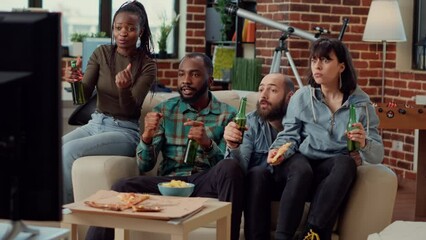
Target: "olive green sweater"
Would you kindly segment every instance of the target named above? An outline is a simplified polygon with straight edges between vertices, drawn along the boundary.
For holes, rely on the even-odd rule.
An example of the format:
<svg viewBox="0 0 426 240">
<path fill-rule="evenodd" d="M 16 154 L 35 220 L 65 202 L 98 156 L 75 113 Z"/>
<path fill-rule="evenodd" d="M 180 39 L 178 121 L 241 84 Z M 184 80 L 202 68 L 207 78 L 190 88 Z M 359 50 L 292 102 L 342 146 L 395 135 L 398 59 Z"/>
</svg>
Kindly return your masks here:
<svg viewBox="0 0 426 240">
<path fill-rule="evenodd" d="M 86 99 L 90 97 L 96 86 L 97 94 L 97 111 L 121 120 L 127 120 L 138 121 L 141 113 L 141 106 L 145 98 L 149 91 L 152 84 L 156 79 L 157 69 L 155 61 L 147 57 L 139 58 L 143 60 L 142 73 L 135 79 L 138 65 L 138 57 L 124 57 L 115 51 L 115 73 L 111 75 L 111 71 L 109 64 L 111 53 L 113 46 L 109 45 L 102 45 L 95 50 L 89 59 L 83 79 L 84 90 Z M 115 75 L 126 68 L 130 62 L 132 65 L 132 83 L 131 87 L 124 89 L 117 88 L 115 81 Z"/>
</svg>

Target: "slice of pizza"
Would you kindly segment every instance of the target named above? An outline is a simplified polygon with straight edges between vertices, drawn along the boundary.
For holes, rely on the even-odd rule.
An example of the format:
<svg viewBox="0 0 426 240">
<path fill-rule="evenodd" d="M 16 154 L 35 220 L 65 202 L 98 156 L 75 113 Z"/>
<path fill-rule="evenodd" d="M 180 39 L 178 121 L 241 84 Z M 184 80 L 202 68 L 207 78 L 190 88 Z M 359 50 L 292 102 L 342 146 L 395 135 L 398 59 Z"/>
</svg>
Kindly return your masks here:
<svg viewBox="0 0 426 240">
<path fill-rule="evenodd" d="M 94 201 L 85 201 L 84 203 L 89 206 L 95 208 L 103 209 L 107 210 L 116 211 L 122 211 L 126 209 L 126 206 L 122 204 L 114 204 L 98 203 Z"/>
<path fill-rule="evenodd" d="M 135 212 L 159 212 L 163 210 L 163 209 L 157 206 L 152 206 L 136 205 L 138 206 L 134 205 L 132 207 L 132 211 Z"/>
<path fill-rule="evenodd" d="M 149 195 L 145 194 L 127 193 L 119 193 L 117 196 L 118 199 L 123 203 L 130 206 L 136 205 L 141 202 L 146 200 L 149 199 Z"/>
<path fill-rule="evenodd" d="M 279 148 L 276 154 L 273 158 L 271 162 L 271 163 L 275 163 L 278 159 L 280 156 L 284 155 L 287 150 L 288 150 L 291 145 L 291 143 L 289 142 L 287 143 L 286 143 Z"/>
<path fill-rule="evenodd" d="M 117 200 L 112 200 L 111 203 L 104 203 L 92 201 L 85 201 L 84 203 L 90 207 L 102 209 L 114 211 L 122 211 L 127 209 L 132 208 L 132 206 L 136 205 L 148 199 L 149 199 L 149 195 L 145 194 L 127 193 L 119 193 L 117 196 L 120 202 L 116 204 Z"/>
</svg>

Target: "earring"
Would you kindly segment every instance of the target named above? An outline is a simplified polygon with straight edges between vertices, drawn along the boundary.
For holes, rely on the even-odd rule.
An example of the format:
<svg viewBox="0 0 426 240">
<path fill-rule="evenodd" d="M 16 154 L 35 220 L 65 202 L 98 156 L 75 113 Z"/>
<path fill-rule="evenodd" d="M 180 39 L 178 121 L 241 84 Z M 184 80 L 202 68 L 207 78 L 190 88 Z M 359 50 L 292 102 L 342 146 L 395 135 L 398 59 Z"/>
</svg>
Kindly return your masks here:
<svg viewBox="0 0 426 240">
<path fill-rule="evenodd" d="M 342 81 L 341 72 L 339 75 L 339 89 L 343 88 L 342 87 Z"/>
</svg>

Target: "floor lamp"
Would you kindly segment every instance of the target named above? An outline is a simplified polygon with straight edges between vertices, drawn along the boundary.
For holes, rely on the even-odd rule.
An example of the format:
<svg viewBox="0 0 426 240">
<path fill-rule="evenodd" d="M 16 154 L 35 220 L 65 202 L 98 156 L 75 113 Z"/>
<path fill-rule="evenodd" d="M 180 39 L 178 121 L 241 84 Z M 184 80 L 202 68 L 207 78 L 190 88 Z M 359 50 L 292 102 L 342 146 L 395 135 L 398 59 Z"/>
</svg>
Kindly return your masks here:
<svg viewBox="0 0 426 240">
<path fill-rule="evenodd" d="M 373 0 L 370 7 L 366 24 L 363 36 L 363 41 L 376 42 L 382 42 L 383 46 L 382 67 L 382 85 L 381 102 L 384 103 L 385 75 L 386 49 L 387 42 L 401 42 L 406 41 L 406 37 L 405 33 L 402 19 L 399 7 L 397 0 Z"/>
</svg>

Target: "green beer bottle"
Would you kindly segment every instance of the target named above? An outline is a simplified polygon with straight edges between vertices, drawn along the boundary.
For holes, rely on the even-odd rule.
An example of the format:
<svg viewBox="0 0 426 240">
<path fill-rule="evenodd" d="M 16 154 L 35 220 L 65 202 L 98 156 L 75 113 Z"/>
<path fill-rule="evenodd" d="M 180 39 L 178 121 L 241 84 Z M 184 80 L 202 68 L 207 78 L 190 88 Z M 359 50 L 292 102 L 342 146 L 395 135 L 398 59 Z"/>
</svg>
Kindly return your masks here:
<svg viewBox="0 0 426 240">
<path fill-rule="evenodd" d="M 198 142 L 192 139 L 188 139 L 187 145 L 184 157 L 184 162 L 185 164 L 193 166 L 194 165 L 197 154 L 197 150 L 199 145 Z"/>
<path fill-rule="evenodd" d="M 352 125 L 357 122 L 357 119 L 355 107 L 353 104 L 350 104 L 349 115 L 349 120 L 347 126 L 347 132 L 351 131 L 352 130 L 357 129 L 357 127 L 353 127 Z M 347 147 L 349 152 L 355 151 L 359 150 L 360 146 L 359 142 L 355 141 L 352 141 L 352 140 L 348 138 L 347 141 Z"/>
<path fill-rule="evenodd" d="M 81 81 L 78 81 L 71 83 L 73 97 L 73 101 L 74 105 L 81 105 L 85 103 L 84 89 L 83 85 Z M 75 60 L 71 60 L 71 62 L 70 62 L 72 70 L 73 70 L 77 69 L 77 61 Z"/>
<path fill-rule="evenodd" d="M 247 99 L 246 97 L 242 97 L 240 101 L 240 104 L 239 109 L 233 121 L 238 125 L 238 127 L 244 137 L 244 133 L 246 122 L 246 107 Z M 242 142 L 241 140 L 240 145 Z"/>
</svg>

